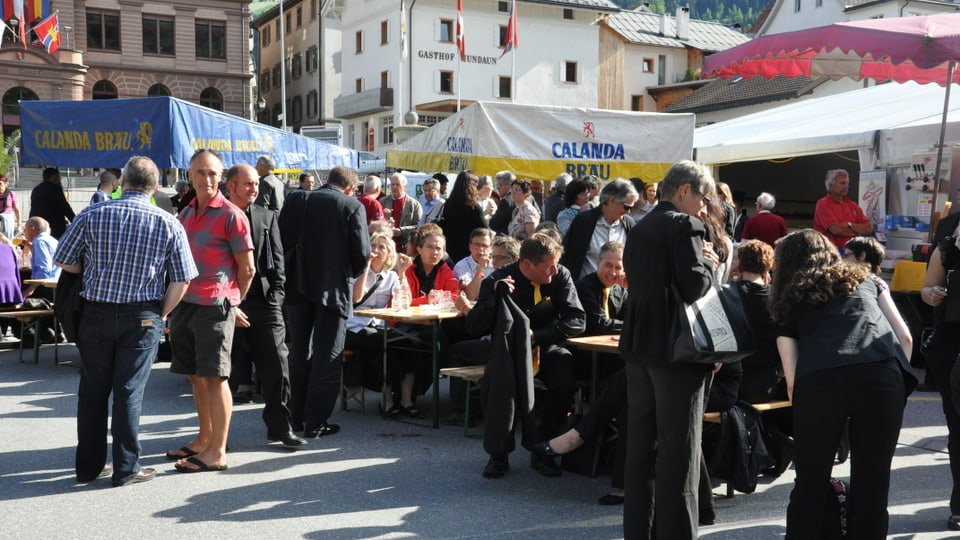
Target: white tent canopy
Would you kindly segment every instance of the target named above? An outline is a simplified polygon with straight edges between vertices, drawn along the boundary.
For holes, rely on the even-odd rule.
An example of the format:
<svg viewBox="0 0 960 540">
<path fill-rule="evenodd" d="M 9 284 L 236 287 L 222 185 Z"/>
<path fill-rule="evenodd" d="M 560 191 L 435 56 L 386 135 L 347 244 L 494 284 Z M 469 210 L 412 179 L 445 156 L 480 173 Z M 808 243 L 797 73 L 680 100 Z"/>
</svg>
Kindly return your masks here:
<svg viewBox="0 0 960 540">
<path fill-rule="evenodd" d="M 914 150 L 932 147 L 938 139 L 945 88 L 934 84 L 920 85 L 915 83 L 897 84 L 890 83 L 820 98 L 801 101 L 695 129 L 694 144 L 697 162 L 718 165 L 729 163 L 811 155 L 854 150 L 860 151 L 863 169 L 908 162 Z M 957 97 L 950 105 L 946 141 L 960 140 L 960 85 L 953 85 L 950 96 Z"/>
</svg>

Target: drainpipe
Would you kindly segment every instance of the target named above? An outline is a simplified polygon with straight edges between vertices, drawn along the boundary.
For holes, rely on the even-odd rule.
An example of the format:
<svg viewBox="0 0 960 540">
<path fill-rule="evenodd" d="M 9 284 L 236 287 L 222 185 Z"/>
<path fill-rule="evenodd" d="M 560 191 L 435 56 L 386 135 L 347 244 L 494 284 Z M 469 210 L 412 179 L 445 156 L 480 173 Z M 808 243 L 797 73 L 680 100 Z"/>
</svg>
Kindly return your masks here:
<svg viewBox="0 0 960 540">
<path fill-rule="evenodd" d="M 412 96 L 412 65 L 414 56 L 413 52 L 412 43 L 413 29 L 412 25 L 414 20 L 413 11 L 417 0 L 412 0 L 410 7 L 410 10 L 408 22 L 408 45 L 409 55 L 407 65 L 408 75 L 407 79 L 408 89 L 407 97 L 409 102 L 408 107 L 408 112 L 413 111 Z"/>
</svg>

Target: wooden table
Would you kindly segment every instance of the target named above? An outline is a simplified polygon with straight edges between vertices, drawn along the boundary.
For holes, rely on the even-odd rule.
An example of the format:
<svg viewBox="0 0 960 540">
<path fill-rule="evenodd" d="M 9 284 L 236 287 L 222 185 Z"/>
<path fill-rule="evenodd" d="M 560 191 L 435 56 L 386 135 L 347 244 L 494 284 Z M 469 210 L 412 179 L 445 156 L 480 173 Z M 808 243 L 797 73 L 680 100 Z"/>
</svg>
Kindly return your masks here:
<svg viewBox="0 0 960 540">
<path fill-rule="evenodd" d="M 22 281 L 26 285 L 35 285 L 48 288 L 55 289 L 57 288 L 58 280 L 57 278 L 50 278 L 46 279 L 27 279 Z"/>
<path fill-rule="evenodd" d="M 44 318 L 50 317 L 54 317 L 54 313 L 52 309 L 46 310 L 22 310 L 16 311 L 0 312 L 0 318 L 16 319 L 22 323 L 19 348 L 19 361 L 23 363 L 23 342 L 25 333 L 28 328 L 32 328 L 34 332 L 33 357 L 33 363 L 37 365 L 39 358 L 39 352 L 41 340 L 40 324 Z M 54 325 L 55 337 L 54 341 L 55 349 L 55 365 L 59 365 L 59 328 L 55 318 L 54 319 Z"/>
<path fill-rule="evenodd" d="M 592 353 L 591 381 L 590 395 L 591 403 L 595 401 L 598 373 L 598 355 L 601 353 L 613 354 L 619 356 L 619 334 L 607 334 L 600 335 L 576 337 L 567 339 L 566 343 L 584 351 L 589 351 Z"/>
<path fill-rule="evenodd" d="M 433 409 L 432 428 L 439 428 L 440 403 L 439 382 L 439 353 L 438 355 L 440 321 L 464 316 L 458 311 L 442 311 L 431 306 L 424 305 L 402 310 L 392 308 L 358 309 L 354 311 L 355 316 L 372 317 L 389 322 L 430 326 L 432 331 L 432 344 L 431 348 L 433 383 Z M 389 337 L 385 330 L 383 340 L 383 350 L 384 384 L 386 384 L 386 373 L 387 351 L 389 343 L 408 337 L 404 335 Z M 384 395 L 381 400 L 386 400 Z"/>
</svg>

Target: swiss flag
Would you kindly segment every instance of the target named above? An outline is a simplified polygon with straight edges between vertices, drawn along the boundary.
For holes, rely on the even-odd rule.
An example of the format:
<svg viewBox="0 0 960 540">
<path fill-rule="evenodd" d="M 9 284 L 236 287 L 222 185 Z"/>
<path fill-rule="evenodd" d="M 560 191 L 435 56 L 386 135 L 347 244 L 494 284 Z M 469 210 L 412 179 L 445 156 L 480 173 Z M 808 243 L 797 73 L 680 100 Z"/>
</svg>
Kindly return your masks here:
<svg viewBox="0 0 960 540">
<path fill-rule="evenodd" d="M 456 42 L 460 58 L 461 61 L 465 61 L 466 57 L 463 24 L 463 13 L 462 0 L 458 0 L 458 13 L 456 33 Z"/>
</svg>

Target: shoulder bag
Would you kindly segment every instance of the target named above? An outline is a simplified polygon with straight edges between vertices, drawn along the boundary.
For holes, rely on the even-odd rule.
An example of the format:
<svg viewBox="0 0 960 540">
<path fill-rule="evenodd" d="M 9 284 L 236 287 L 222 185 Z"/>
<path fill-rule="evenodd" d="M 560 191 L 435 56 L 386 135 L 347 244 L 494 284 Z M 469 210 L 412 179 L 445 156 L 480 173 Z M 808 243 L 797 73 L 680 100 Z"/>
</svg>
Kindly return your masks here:
<svg viewBox="0 0 960 540">
<path fill-rule="evenodd" d="M 669 343 L 672 347 L 671 363 L 698 363 L 707 364 L 736 362 L 756 352 L 753 334 L 743 304 L 738 287 L 728 284 L 710 288 L 704 296 L 692 303 L 684 303 L 674 283 L 668 291 L 668 306 L 672 306 L 672 319 L 669 325 Z"/>
</svg>

